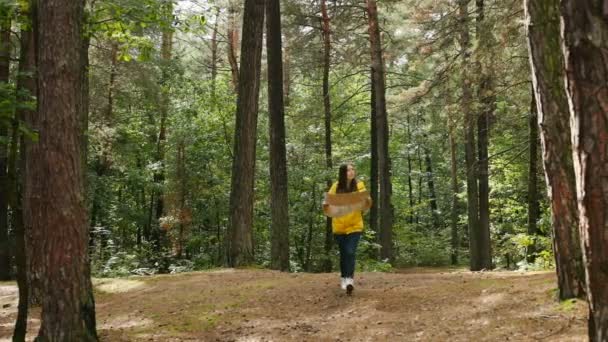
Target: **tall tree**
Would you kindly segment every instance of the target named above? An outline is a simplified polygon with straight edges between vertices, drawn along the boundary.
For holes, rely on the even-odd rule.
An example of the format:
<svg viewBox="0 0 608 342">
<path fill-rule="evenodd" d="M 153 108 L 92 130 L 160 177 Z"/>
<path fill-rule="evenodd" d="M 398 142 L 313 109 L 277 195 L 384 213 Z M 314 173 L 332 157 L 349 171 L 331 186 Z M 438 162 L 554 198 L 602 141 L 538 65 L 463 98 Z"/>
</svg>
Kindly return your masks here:
<svg viewBox="0 0 608 342">
<path fill-rule="evenodd" d="M 380 255 L 382 259 L 393 259 L 393 234 L 392 230 L 393 218 L 391 199 L 392 191 L 389 151 L 388 146 L 389 137 L 388 122 L 386 106 L 386 101 L 385 72 L 378 17 L 377 5 L 375 0 L 366 0 L 368 18 L 369 22 L 369 36 L 371 51 L 371 63 L 375 97 L 378 161 L 379 195 L 379 223 L 381 251 Z"/>
<path fill-rule="evenodd" d="M 164 215 L 165 209 L 165 202 L 163 189 L 163 185 L 165 178 L 165 149 L 167 130 L 167 125 L 169 110 L 169 84 L 170 72 L 169 70 L 172 57 L 173 37 L 172 19 L 173 17 L 173 2 L 167 2 L 162 8 L 165 19 L 164 20 L 167 27 L 163 29 L 162 33 L 161 52 L 162 68 L 160 97 L 159 102 L 160 125 L 156 149 L 156 162 L 160 165 L 154 175 L 154 180 L 158 186 L 156 195 L 155 214 L 155 219 L 158 220 Z M 159 250 L 166 242 L 166 232 L 158 224 L 153 236 L 155 241 L 156 246 Z"/>
<path fill-rule="evenodd" d="M 433 172 L 432 161 L 430 149 L 425 145 L 423 148 L 424 152 L 424 156 L 426 169 L 426 173 L 427 183 L 429 194 L 429 208 L 431 212 L 433 230 L 438 231 L 440 227 L 439 226 L 438 208 L 437 199 L 435 188 Z"/>
<path fill-rule="evenodd" d="M 608 113 L 608 65 L 605 60 L 605 48 L 608 43 L 608 3 L 602 1 L 578 0 L 560 0 L 562 31 L 562 44 L 565 60 L 566 87 L 569 103 L 574 165 L 579 214 L 579 224 L 583 249 L 583 257 L 586 276 L 586 289 L 589 306 L 589 341 L 608 341 L 608 270 L 608 243 L 606 238 L 608 230 L 608 214 L 606 210 L 608 206 Z"/>
<path fill-rule="evenodd" d="M 268 81 L 268 98 L 270 149 L 271 221 L 271 268 L 285 271 L 289 271 L 289 231 L 288 198 L 287 169 L 285 138 L 285 122 L 283 95 L 283 75 L 281 25 L 280 0 L 266 0 L 267 46 Z"/>
<path fill-rule="evenodd" d="M 458 179 L 458 168 L 457 161 L 455 129 L 456 125 L 452 117 L 453 113 L 449 113 L 448 120 L 450 155 L 451 186 L 452 194 L 450 221 L 451 239 L 451 264 L 454 265 L 458 264 L 459 235 L 458 234 L 458 206 L 459 202 L 458 197 L 460 190 Z"/>
<path fill-rule="evenodd" d="M 527 21 L 528 40 L 540 132 L 543 163 L 551 210 L 553 237 L 553 246 L 556 262 L 560 300 L 582 296 L 584 283 L 581 271 L 581 259 L 578 232 L 578 216 L 574 172 L 572 164 L 571 143 L 567 96 L 563 86 L 563 57 L 560 52 L 559 29 L 559 7 L 558 0 L 545 0 L 541 1 L 526 1 L 525 6 Z"/>
<path fill-rule="evenodd" d="M 477 117 L 478 147 L 478 160 L 479 198 L 479 231 L 480 267 L 483 269 L 492 269 L 490 226 L 489 190 L 489 161 L 488 156 L 489 134 L 490 126 L 489 121 L 495 106 L 495 100 L 493 80 L 493 68 L 492 49 L 493 35 L 491 27 L 485 17 L 484 4 L 484 0 L 476 0 L 476 10 L 477 14 L 476 21 L 477 49 L 476 54 L 479 73 L 478 98 L 480 111 Z"/>
<path fill-rule="evenodd" d="M 333 169 L 332 153 L 332 134 L 331 123 L 332 119 L 329 77 L 331 61 L 331 38 L 330 19 L 328 13 L 326 0 L 321 0 L 322 27 L 323 47 L 323 94 L 325 138 L 325 160 L 328 173 Z M 330 255 L 332 247 L 333 238 L 332 231 L 332 221 L 330 217 L 326 217 L 325 252 L 325 257 L 322 267 L 325 272 L 330 272 L 332 268 L 332 264 Z M 331 187 L 332 181 L 329 177 L 327 180 L 327 188 Z"/>
<path fill-rule="evenodd" d="M 245 0 L 243 19 L 243 29 L 241 47 L 241 54 L 236 115 L 235 137 L 230 200 L 230 220 L 227 240 L 227 264 L 232 267 L 250 264 L 254 262 L 253 236 L 253 213 L 254 177 L 256 153 L 257 122 L 263 36 L 265 4 L 265 0 Z"/>
<path fill-rule="evenodd" d="M 28 311 L 32 289 L 28 280 L 28 266 L 28 248 L 26 244 L 26 233 L 23 221 L 23 189 L 25 184 L 26 148 L 26 136 L 19 134 L 20 139 L 18 167 L 20 171 L 13 182 L 14 186 L 12 193 L 14 197 L 11 201 L 11 206 L 15 212 L 15 255 L 17 274 L 17 282 L 19 289 L 18 313 L 13 334 L 13 341 L 25 341 Z M 31 129 L 30 124 L 34 115 L 29 103 L 36 93 L 36 80 L 35 76 L 36 56 L 35 46 L 36 2 L 32 0 L 28 0 L 21 10 L 26 24 L 22 25 L 20 33 L 20 52 L 17 82 L 17 106 L 15 121 L 24 123 L 26 127 Z"/>
<path fill-rule="evenodd" d="M 459 15 L 460 35 L 459 40 L 462 58 L 461 63 L 462 67 L 461 84 L 461 110 L 464 116 L 465 146 L 466 180 L 467 178 L 467 206 L 469 235 L 470 269 L 473 271 L 483 270 L 482 259 L 478 210 L 477 159 L 475 153 L 475 118 L 473 114 L 471 106 L 472 94 L 471 84 L 469 79 L 470 61 L 470 46 L 469 23 L 468 5 L 471 0 L 459 0 Z"/>
<path fill-rule="evenodd" d="M 538 124 L 538 119 L 536 101 L 534 94 L 532 91 L 532 98 L 530 110 L 529 125 L 529 154 L 528 177 L 528 227 L 527 231 L 528 235 L 533 236 L 537 235 L 539 233 L 537 225 L 540 211 L 538 193 L 538 179 L 537 175 L 538 171 L 538 147 L 539 143 Z M 535 258 L 536 247 L 534 242 L 526 251 L 528 262 L 533 262 Z"/>
<path fill-rule="evenodd" d="M 38 41 L 38 108 L 40 137 L 36 149 L 27 149 L 27 157 L 24 214 L 26 225 L 31 228 L 36 272 L 41 274 L 43 294 L 41 324 L 38 338 L 44 341 L 69 340 L 96 341 L 95 314 L 91 282 L 88 271 L 88 223 L 83 180 L 82 149 L 82 121 L 84 105 L 82 55 L 84 12 L 84 1 L 63 0 L 38 1 L 39 15 L 37 21 L 39 32 Z"/>
<path fill-rule="evenodd" d="M 371 114 L 370 119 L 371 156 L 370 165 L 370 193 L 372 201 L 372 205 L 369 212 L 370 227 L 376 234 L 377 239 L 379 239 L 378 222 L 378 155 L 377 139 L 376 106 L 376 97 L 374 83 L 373 68 L 370 73 L 371 92 L 370 99 L 371 106 L 370 111 Z M 411 189 L 411 180 L 410 182 L 410 191 Z M 411 177 L 410 173 L 407 177 Z M 408 159 L 409 157 L 409 151 L 408 153 Z M 409 115 L 408 120 L 409 122 Z"/>
<path fill-rule="evenodd" d="M 215 21 L 214 23 L 211 40 L 211 77 L 212 83 L 211 87 L 212 91 L 212 97 L 214 101 L 215 106 L 216 92 L 217 73 L 218 63 L 218 42 L 217 38 L 219 21 L 220 8 L 216 7 Z"/>
<path fill-rule="evenodd" d="M 10 192 L 10 186 L 7 173 L 8 151 L 8 145 L 1 140 L 8 139 L 8 125 L 4 124 L 9 122 L 9 116 L 5 122 L 0 119 L 0 220 L 0 280 L 7 280 L 11 279 L 11 258 L 8 228 L 8 195 Z M 10 6 L 6 3 L 0 4 L 0 86 L 4 87 L 5 91 L 8 91 L 11 43 L 10 44 L 11 32 Z"/>
<path fill-rule="evenodd" d="M 238 8 L 236 1 L 230 0 L 228 11 L 228 30 L 227 35 L 228 43 L 227 48 L 228 60 L 230 64 L 231 68 L 232 81 L 234 89 L 238 91 L 239 77 L 239 66 L 237 62 L 237 53 L 238 47 L 239 33 L 237 25 Z"/>
</svg>

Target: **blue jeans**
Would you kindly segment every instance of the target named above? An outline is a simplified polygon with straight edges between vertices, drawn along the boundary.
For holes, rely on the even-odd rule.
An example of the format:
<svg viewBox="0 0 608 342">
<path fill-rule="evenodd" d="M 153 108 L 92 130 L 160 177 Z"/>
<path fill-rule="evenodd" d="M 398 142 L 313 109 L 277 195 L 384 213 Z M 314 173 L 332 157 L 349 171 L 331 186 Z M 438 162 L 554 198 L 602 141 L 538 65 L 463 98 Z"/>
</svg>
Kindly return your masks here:
<svg viewBox="0 0 608 342">
<path fill-rule="evenodd" d="M 355 261 L 356 249 L 359 241 L 361 237 L 361 232 L 356 232 L 349 234 L 334 234 L 335 239 L 338 244 L 340 253 L 340 265 L 341 277 L 347 277 L 352 278 L 354 274 L 355 268 Z"/>
</svg>

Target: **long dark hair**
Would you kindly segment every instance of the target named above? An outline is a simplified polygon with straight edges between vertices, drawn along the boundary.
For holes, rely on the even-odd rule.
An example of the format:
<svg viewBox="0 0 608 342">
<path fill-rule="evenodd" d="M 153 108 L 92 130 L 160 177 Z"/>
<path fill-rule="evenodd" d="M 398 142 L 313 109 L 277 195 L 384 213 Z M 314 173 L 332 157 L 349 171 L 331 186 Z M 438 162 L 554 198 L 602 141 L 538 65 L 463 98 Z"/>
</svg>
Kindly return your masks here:
<svg viewBox="0 0 608 342">
<path fill-rule="evenodd" d="M 347 185 L 348 180 L 347 177 L 348 166 L 353 164 L 342 164 L 339 169 L 339 176 L 338 183 L 336 191 L 338 193 L 344 193 L 353 192 L 357 191 L 357 182 L 356 178 L 353 178 L 350 183 L 350 186 Z"/>
</svg>

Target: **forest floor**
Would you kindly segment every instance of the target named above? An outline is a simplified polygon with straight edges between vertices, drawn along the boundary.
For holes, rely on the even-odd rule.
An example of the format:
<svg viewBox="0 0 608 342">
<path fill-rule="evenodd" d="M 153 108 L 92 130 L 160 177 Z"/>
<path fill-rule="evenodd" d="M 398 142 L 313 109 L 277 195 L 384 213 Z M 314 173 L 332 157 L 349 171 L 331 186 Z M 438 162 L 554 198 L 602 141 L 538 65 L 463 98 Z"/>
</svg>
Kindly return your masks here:
<svg viewBox="0 0 608 342">
<path fill-rule="evenodd" d="M 390 273 L 357 273 L 355 294 L 348 296 L 338 287 L 338 274 L 287 274 L 273 271 L 252 269 L 231 269 L 181 274 L 94 280 L 95 287 L 98 332 L 102 341 L 438 341 L 586 341 L 586 304 L 582 301 L 570 301 L 559 303 L 555 301 L 556 282 L 554 272 L 471 272 L 460 270 L 414 268 Z M 16 315 L 17 289 L 14 283 L 0 283 L 0 341 L 9 340 Z M 39 327 L 39 319 L 30 319 L 28 338 L 33 338 Z M 30 316 L 38 317 L 39 309 Z"/>
</svg>

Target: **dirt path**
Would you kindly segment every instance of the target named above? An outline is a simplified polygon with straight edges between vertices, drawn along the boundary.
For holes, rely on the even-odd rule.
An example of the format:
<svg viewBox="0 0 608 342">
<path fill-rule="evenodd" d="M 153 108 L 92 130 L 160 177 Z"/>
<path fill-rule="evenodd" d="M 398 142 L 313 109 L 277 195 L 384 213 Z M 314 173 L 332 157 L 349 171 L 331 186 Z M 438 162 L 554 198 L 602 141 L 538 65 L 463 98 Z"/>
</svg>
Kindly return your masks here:
<svg viewBox="0 0 608 342">
<path fill-rule="evenodd" d="M 357 276 L 355 295 L 348 298 L 339 288 L 337 274 L 285 274 L 263 270 L 226 270 L 165 276 L 96 281 L 96 291 L 98 330 L 102 341 L 481 341 L 586 341 L 586 305 L 582 302 L 559 304 L 554 301 L 555 277 L 553 272 L 536 273 L 496 272 L 477 273 L 416 269 L 398 273 L 364 273 Z M 6 283 L 0 286 L 0 341 L 10 337 L 16 306 L 16 287 Z M 34 337 L 39 322 L 34 319 L 29 336 Z"/>
</svg>

